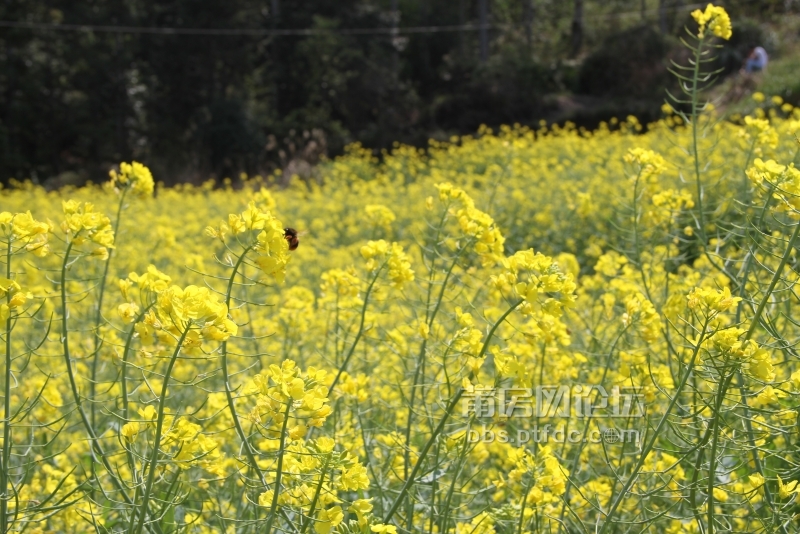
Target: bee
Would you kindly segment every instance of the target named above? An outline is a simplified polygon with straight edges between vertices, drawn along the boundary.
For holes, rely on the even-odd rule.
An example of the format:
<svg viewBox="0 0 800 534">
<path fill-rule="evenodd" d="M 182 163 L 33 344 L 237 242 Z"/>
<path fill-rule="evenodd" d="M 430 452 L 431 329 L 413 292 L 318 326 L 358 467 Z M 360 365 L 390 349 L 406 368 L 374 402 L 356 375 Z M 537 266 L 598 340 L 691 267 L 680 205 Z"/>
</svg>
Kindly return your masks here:
<svg viewBox="0 0 800 534">
<path fill-rule="evenodd" d="M 288 227 L 284 229 L 284 236 L 287 241 L 289 245 L 289 250 L 293 251 L 297 249 L 299 245 L 299 236 L 297 230 Z"/>
</svg>

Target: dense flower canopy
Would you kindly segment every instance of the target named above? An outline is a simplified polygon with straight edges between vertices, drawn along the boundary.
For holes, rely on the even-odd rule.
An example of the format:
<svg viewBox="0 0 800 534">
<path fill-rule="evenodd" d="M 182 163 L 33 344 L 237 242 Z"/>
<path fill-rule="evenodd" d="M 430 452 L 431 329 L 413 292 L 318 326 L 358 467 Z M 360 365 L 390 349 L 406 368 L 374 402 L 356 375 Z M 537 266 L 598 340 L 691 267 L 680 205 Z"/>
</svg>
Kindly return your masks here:
<svg viewBox="0 0 800 534">
<path fill-rule="evenodd" d="M 122 164 L 109 185 L 51 194 L 31 184 L 0 192 L 5 209 L 0 215 L 0 330 L 4 348 L 2 484 L 17 497 L 0 502 L 0 520 L 17 532 L 31 519 L 51 531 L 207 532 L 438 533 L 611 532 L 621 529 L 670 534 L 689 532 L 776 532 L 795 521 L 798 489 L 797 420 L 800 409 L 800 363 L 795 352 L 800 213 L 795 135 L 800 129 L 800 112 L 782 101 L 764 98 L 752 116 L 721 119 L 705 106 L 688 115 L 669 106 L 663 119 L 644 128 L 635 118 L 611 121 L 592 132 L 567 126 L 482 128 L 479 135 L 432 143 L 427 153 L 401 145 L 380 160 L 358 146 L 320 168 L 321 182 L 295 180 L 283 189 L 258 176 L 246 179 L 241 188 L 205 186 L 149 189 L 146 167 Z M 711 7 L 695 16 L 703 28 L 725 37 L 725 12 Z"/>
</svg>

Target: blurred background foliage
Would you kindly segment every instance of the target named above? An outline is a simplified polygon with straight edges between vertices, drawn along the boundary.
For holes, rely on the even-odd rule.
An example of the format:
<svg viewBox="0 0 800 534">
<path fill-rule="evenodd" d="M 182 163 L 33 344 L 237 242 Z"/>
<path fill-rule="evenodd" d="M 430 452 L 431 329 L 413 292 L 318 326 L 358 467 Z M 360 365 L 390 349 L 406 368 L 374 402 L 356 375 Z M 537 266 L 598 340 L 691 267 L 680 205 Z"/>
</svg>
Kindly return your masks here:
<svg viewBox="0 0 800 534">
<path fill-rule="evenodd" d="M 293 174 L 309 176 L 318 161 L 340 154 L 352 141 L 380 151 L 397 142 L 425 146 L 427 140 L 474 132 L 481 125 L 570 121 L 589 128 L 613 116 L 636 115 L 645 123 L 657 116 L 669 78 L 667 66 L 682 53 L 679 43 L 691 4 L 684 0 L 228 0 L 87 0 L 83 1 L 5 0 L 0 4 L 0 180 L 29 179 L 52 186 L 102 180 L 114 162 L 133 159 L 147 162 L 158 178 L 169 184 L 274 172 L 278 182 Z M 732 40 L 720 52 L 720 66 L 726 74 L 738 71 L 749 44 L 762 44 L 777 58 L 794 62 L 797 2 L 790 0 L 731 0 L 723 3 L 737 23 Z M 797 77 L 778 65 L 772 91 L 796 103 Z M 203 35 L 204 28 L 237 30 L 227 35 Z M 310 30 L 279 36 L 268 31 Z M 163 28 L 178 28 L 189 33 L 164 33 Z"/>
</svg>

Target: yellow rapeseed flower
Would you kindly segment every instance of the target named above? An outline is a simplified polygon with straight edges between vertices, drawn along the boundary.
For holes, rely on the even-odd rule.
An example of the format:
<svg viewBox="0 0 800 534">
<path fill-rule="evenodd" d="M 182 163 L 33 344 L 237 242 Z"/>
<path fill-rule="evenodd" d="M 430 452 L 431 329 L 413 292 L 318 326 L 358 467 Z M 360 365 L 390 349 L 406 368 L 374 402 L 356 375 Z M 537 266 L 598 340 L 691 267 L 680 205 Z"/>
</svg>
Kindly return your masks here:
<svg viewBox="0 0 800 534">
<path fill-rule="evenodd" d="M 704 12 L 698 9 L 692 12 L 692 16 L 698 24 L 698 37 L 702 40 L 706 28 L 710 29 L 714 35 L 728 41 L 732 35 L 732 28 L 730 18 L 723 7 L 708 4 Z"/>
</svg>

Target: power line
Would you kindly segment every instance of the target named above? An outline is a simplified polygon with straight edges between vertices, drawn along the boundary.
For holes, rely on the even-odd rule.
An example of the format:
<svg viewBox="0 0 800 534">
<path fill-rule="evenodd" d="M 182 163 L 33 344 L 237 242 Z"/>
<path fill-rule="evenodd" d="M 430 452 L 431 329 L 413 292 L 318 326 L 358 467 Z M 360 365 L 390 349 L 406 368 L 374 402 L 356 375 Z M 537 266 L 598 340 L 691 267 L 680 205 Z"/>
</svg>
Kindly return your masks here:
<svg viewBox="0 0 800 534">
<path fill-rule="evenodd" d="M 333 28 L 281 29 L 253 28 L 191 28 L 113 25 L 79 24 L 63 24 L 20 21 L 0 21 L 0 28 L 9 28 L 50 31 L 120 33 L 139 34 L 203 36 L 260 36 L 265 37 L 276 36 L 356 35 L 392 35 L 476 31 L 483 29 L 507 29 L 509 25 L 485 24 L 437 25 L 429 26 L 362 28 Z M 592 19 L 616 18 L 639 15 L 642 11 L 631 11 L 629 12 L 615 12 L 592 16 Z M 704 7 L 701 3 L 681 6 L 672 6 L 664 11 L 673 11 Z M 658 12 L 658 9 L 649 9 L 644 12 L 649 14 Z"/>
<path fill-rule="evenodd" d="M 335 28 L 283 29 L 241 28 L 237 29 L 209 28 L 151 27 L 83 24 L 63 24 L 41 23 L 18 21 L 0 21 L 0 27 L 36 30 L 57 31 L 147 34 L 172 35 L 227 36 L 247 35 L 252 36 L 308 36 L 337 34 L 350 35 L 377 35 L 386 34 L 390 35 L 468 31 L 475 31 L 484 27 L 491 28 L 496 28 L 499 26 L 488 24 L 484 25 L 476 24 L 469 24 L 446 26 L 426 26 L 395 28 L 349 28 L 341 29 Z"/>
</svg>

